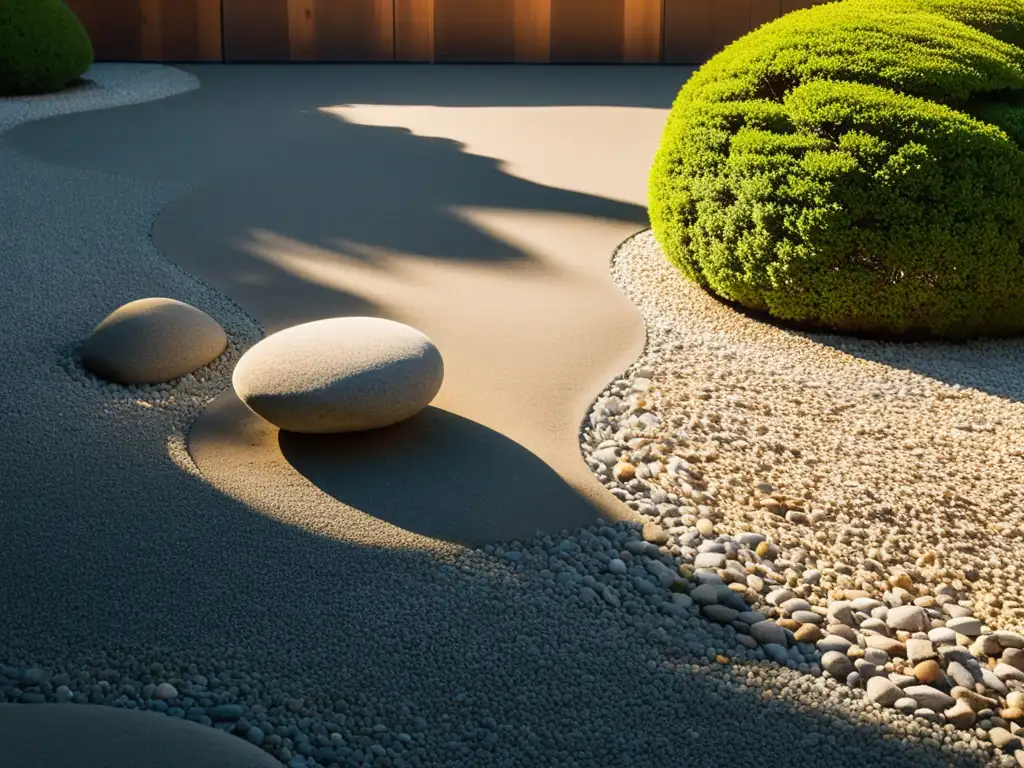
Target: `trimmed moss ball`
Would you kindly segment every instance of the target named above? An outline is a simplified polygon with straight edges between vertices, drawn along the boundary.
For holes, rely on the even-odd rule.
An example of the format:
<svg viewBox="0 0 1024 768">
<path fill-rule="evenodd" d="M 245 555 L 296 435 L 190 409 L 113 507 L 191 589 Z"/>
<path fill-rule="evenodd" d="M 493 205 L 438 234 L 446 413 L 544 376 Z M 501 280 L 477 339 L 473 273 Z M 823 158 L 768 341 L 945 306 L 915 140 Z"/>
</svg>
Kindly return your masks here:
<svg viewBox="0 0 1024 768">
<path fill-rule="evenodd" d="M 48 93 L 58 91 L 79 79 L 92 66 L 94 55 L 91 41 L 75 14 L 60 0 L 0 0 L 0 97 Z"/>
<path fill-rule="evenodd" d="M 865 335 L 958 338 L 1019 334 L 1024 328 L 1024 51 L 1024 4 L 1018 0 L 848 0 L 791 14 L 756 30 L 715 56 L 686 83 L 672 108 L 650 179 L 651 227 L 671 262 L 689 277 L 722 298 L 801 326 Z"/>
</svg>

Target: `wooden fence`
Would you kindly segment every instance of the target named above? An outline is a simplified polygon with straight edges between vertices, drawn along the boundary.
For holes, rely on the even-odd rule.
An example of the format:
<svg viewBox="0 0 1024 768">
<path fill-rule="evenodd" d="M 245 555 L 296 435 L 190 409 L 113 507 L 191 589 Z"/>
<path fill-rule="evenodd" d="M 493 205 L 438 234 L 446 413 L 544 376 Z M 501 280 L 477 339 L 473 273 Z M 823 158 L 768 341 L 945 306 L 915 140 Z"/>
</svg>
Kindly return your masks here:
<svg viewBox="0 0 1024 768">
<path fill-rule="evenodd" d="M 365 62 L 698 63 L 749 31 L 788 12 L 829 0 L 64 0 L 88 29 L 99 61 L 232 62 Z"/>
</svg>

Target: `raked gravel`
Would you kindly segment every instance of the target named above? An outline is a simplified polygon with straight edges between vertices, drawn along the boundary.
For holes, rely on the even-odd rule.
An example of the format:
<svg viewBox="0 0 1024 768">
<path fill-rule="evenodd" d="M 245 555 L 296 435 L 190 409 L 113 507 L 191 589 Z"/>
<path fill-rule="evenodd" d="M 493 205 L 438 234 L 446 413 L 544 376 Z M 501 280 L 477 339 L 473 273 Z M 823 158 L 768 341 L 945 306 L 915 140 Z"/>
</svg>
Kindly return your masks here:
<svg viewBox="0 0 1024 768">
<path fill-rule="evenodd" d="M 643 539 L 634 526 L 596 527 L 475 552 L 439 542 L 427 551 L 366 548 L 325 538 L 256 515 L 196 475 L 184 450 L 183 431 L 199 409 L 226 384 L 236 355 L 260 338 L 260 329 L 234 304 L 169 264 L 154 250 L 147 235 L 155 217 L 184 187 L 54 167 L 21 157 L 0 143 L 0 353 L 7 364 L 0 384 L 3 442 L 0 443 L 0 701 L 91 702 L 166 712 L 225 729 L 262 746 L 290 766 L 788 766 L 812 761 L 822 767 L 1015 764 L 1011 754 L 994 755 L 977 733 L 900 715 L 820 673 L 820 653 L 812 644 L 750 646 L 749 636 L 700 617 L 700 593 L 682 555 Z M 816 472 L 832 477 L 839 461 L 821 445 L 813 405 L 793 403 L 798 366 L 808 371 L 819 343 L 803 341 L 807 359 L 768 342 L 789 337 L 738 318 L 705 299 L 659 265 L 656 251 L 645 235 L 628 242 L 613 264 L 617 275 L 646 314 L 664 300 L 666 313 L 693 304 L 678 326 L 652 324 L 646 358 L 619 387 L 636 388 L 635 375 L 650 365 L 666 423 L 702 415 L 729 385 L 742 359 L 749 403 L 770 404 L 772 413 L 719 406 L 721 430 L 732 429 L 741 410 L 750 421 L 749 456 L 765 443 L 754 473 L 707 505 L 707 525 L 728 531 L 759 527 L 786 551 L 798 542 L 820 558 L 849 513 L 823 480 L 814 499 L 828 516 L 814 524 L 788 523 L 756 513 L 748 522 L 746 499 L 732 500 L 761 479 L 795 496 Z M 196 374 L 164 387 L 116 388 L 92 379 L 76 363 L 76 343 L 116 305 L 144 296 L 168 296 L 196 305 L 220 321 L 232 338 L 225 356 Z M 149 65 L 97 66 L 89 75 L 97 85 L 49 99 L 0 101 L 0 124 L 168 96 L 196 85 L 177 70 Z M 921 532 L 900 520 L 900 506 L 873 556 L 886 568 L 892 553 L 931 547 L 955 588 L 976 597 L 983 575 L 970 588 L 957 571 L 966 548 L 955 530 L 908 545 Z M 940 488 L 977 473 L 972 507 L 958 501 L 955 518 L 984 508 L 986 462 L 959 453 L 944 475 L 928 479 Z M 709 456 L 704 439 L 686 446 L 705 454 L 700 466 L 709 480 L 740 470 L 734 442 Z M 897 458 L 884 454 L 888 481 L 856 492 L 897 496 L 891 481 L 913 477 Z M 855 530 L 841 555 L 859 569 L 872 538 Z M 917 391 L 942 387 L 925 379 L 877 402 L 921 402 Z M 833 555 L 819 564 L 819 585 L 839 584 Z M 683 400 L 700 372 L 708 399 Z M 803 462 L 774 447 L 803 440 Z M 731 615 L 725 600 L 706 601 L 719 619 Z M 662 355 L 662 338 L 682 344 L 678 355 Z M 869 479 L 848 458 L 846 479 Z M 848 392 L 842 403 L 865 409 L 864 398 Z M 667 533 L 646 529 L 646 538 L 668 545 Z M 984 398 L 968 390 L 951 408 Z M 871 434 L 849 442 L 866 454 Z M 868 529 L 888 519 L 863 513 Z M 823 458 L 808 466 L 809 442 Z M 831 424 L 826 436 L 837 440 L 842 424 Z M 935 574 L 912 570 L 916 584 Z M 974 547 L 993 545 L 974 534 Z"/>
</svg>

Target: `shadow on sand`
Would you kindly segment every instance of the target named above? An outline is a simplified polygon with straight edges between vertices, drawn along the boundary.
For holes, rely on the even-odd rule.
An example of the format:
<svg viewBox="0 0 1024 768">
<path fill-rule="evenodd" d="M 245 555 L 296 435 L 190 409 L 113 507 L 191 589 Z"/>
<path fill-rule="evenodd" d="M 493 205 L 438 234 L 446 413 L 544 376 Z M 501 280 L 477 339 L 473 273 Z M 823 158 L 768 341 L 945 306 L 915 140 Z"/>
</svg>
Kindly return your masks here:
<svg viewBox="0 0 1024 768">
<path fill-rule="evenodd" d="M 347 505 L 412 532 L 439 539 L 474 546 L 508 539 L 509 532 L 527 539 L 539 530 L 551 531 L 551 509 L 558 509 L 556 521 L 590 525 L 601 512 L 535 455 L 508 438 L 473 421 L 433 406 L 413 418 L 391 427 L 359 433 L 332 435 L 306 435 L 280 431 L 279 448 L 290 465 L 324 492 Z"/>
</svg>

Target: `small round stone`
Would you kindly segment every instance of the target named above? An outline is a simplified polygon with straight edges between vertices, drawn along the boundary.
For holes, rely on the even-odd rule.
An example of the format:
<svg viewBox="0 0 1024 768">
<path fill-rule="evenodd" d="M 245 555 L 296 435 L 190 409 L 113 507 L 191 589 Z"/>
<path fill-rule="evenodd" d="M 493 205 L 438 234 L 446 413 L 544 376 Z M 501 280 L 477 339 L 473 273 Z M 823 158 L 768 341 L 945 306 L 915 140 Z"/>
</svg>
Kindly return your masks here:
<svg viewBox="0 0 1024 768">
<path fill-rule="evenodd" d="M 167 298 L 147 298 L 130 302 L 116 309 L 98 324 L 81 346 L 82 364 L 99 377 L 124 385 L 156 384 L 180 378 L 210 363 L 223 353 L 228 343 L 228 337 L 220 324 L 206 313 L 184 302 Z"/>
</svg>

